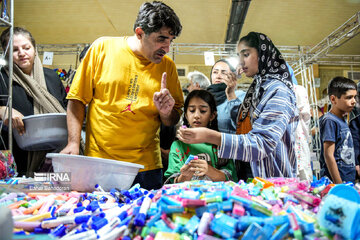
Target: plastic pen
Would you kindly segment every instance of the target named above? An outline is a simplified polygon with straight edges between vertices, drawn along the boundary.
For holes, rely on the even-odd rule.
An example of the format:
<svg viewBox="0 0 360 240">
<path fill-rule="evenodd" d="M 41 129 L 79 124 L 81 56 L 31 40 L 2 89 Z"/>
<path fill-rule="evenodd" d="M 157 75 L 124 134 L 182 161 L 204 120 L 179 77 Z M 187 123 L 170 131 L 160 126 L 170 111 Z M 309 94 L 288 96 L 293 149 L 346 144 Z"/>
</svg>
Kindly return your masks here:
<svg viewBox="0 0 360 240">
<path fill-rule="evenodd" d="M 234 228 L 232 228 L 222 222 L 223 221 L 213 220 L 210 225 L 210 229 L 214 232 L 218 234 L 223 238 L 233 238 L 236 232 L 236 229 Z"/>
<path fill-rule="evenodd" d="M 88 215 L 71 215 L 73 216 L 69 216 L 59 217 L 54 219 L 46 220 L 42 221 L 41 226 L 43 228 L 53 228 L 58 226 L 62 224 L 79 224 L 85 222 L 87 222 L 90 218 L 92 216 Z"/>
<path fill-rule="evenodd" d="M 139 191 L 140 189 L 140 185 L 141 184 L 138 183 L 134 184 L 131 188 L 127 190 L 129 193 L 133 193 Z"/>
<path fill-rule="evenodd" d="M 132 214 L 131 216 L 127 216 L 123 219 L 119 217 L 116 217 L 114 218 L 109 222 L 105 225 L 103 226 L 98 230 L 97 229 L 97 234 L 100 236 L 106 235 L 107 233 L 111 231 L 118 226 L 127 225 L 133 217 Z"/>
<path fill-rule="evenodd" d="M 55 201 L 55 195 L 50 195 L 52 196 L 47 197 L 44 204 L 43 204 L 39 210 L 38 214 L 39 212 L 39 214 L 46 213 L 49 209 L 49 207 L 53 205 Z"/>
<path fill-rule="evenodd" d="M 13 214 L 12 219 L 15 221 L 24 221 L 22 220 L 29 218 L 31 218 L 35 215 L 29 214 L 25 215 L 18 215 L 14 216 Z"/>
<path fill-rule="evenodd" d="M 233 207 L 232 214 L 236 216 L 243 216 L 245 215 L 245 211 L 244 207 L 240 204 L 235 203 Z"/>
<path fill-rule="evenodd" d="M 18 222 L 14 222 L 14 228 L 17 228 L 22 229 L 26 231 L 33 232 L 36 227 L 40 227 L 41 225 L 41 223 L 39 221 L 35 222 L 22 222 L 16 221 Z"/>
<path fill-rule="evenodd" d="M 198 156 L 190 155 L 189 156 L 185 162 L 185 164 L 187 164 L 192 160 L 197 160 L 198 158 Z"/>
<path fill-rule="evenodd" d="M 95 190 L 101 192 L 105 192 L 105 190 L 98 184 L 95 185 Z"/>
<path fill-rule="evenodd" d="M 12 192 L 13 193 L 10 193 L 6 196 L 0 199 L 0 203 L 1 203 L 8 200 L 12 200 L 17 197 L 17 194 Z"/>
<path fill-rule="evenodd" d="M 55 238 L 64 236 L 66 233 L 66 226 L 63 224 L 62 224 L 58 226 L 54 229 L 53 229 L 49 235 L 55 237 Z"/>
<path fill-rule="evenodd" d="M 191 217 L 191 218 L 185 226 L 185 229 L 188 230 L 186 231 L 192 235 L 193 234 L 194 234 L 199 225 L 200 221 L 200 219 L 195 215 Z"/>
<path fill-rule="evenodd" d="M 275 232 L 270 239 L 271 240 L 278 240 L 282 239 L 286 236 L 289 231 L 290 227 L 290 224 L 288 223 L 284 223 L 286 224 L 281 225 L 281 227 Z"/>
<path fill-rule="evenodd" d="M 167 204 L 168 205 L 172 205 L 181 206 L 182 204 L 182 202 L 178 201 L 173 198 L 169 197 L 165 195 L 161 196 L 161 197 L 159 201 L 161 201 Z"/>
<path fill-rule="evenodd" d="M 35 204 L 30 207 L 25 209 L 23 212 L 25 214 L 31 214 L 36 210 L 40 209 L 43 204 L 45 203 L 46 199 L 47 198 L 43 198 L 43 199 L 38 200 Z"/>
<path fill-rule="evenodd" d="M 125 231 L 127 230 L 127 226 L 126 225 L 122 225 L 124 226 L 117 227 L 110 232 L 103 236 L 100 236 L 99 240 L 109 240 L 116 239 L 121 236 L 122 236 Z"/>
<path fill-rule="evenodd" d="M 19 221 L 25 222 L 29 222 L 40 221 L 44 219 L 52 217 L 50 212 L 45 212 L 47 213 L 44 213 L 32 216 L 32 217 L 21 220 Z"/>
<path fill-rule="evenodd" d="M 221 240 L 221 239 L 210 235 L 204 234 L 200 235 L 199 236 L 197 239 L 198 240 Z"/>
<path fill-rule="evenodd" d="M 146 195 L 141 205 L 139 212 L 136 216 L 134 220 L 134 225 L 137 226 L 144 226 L 145 224 L 145 223 L 147 212 L 150 207 L 152 200 L 152 199 L 154 196 L 154 194 L 152 193 L 148 193 L 150 194 Z"/>
<path fill-rule="evenodd" d="M 159 206 L 161 210 L 162 213 L 170 214 L 173 213 L 183 213 L 185 210 L 186 209 L 182 206 L 171 205 L 167 205 L 163 203 L 161 204 L 159 204 Z"/>
<path fill-rule="evenodd" d="M 317 197 L 311 195 L 307 193 L 303 192 L 302 192 L 293 191 L 289 193 L 295 196 L 295 197 L 308 204 L 314 207 L 319 206 L 321 199 Z"/>
<path fill-rule="evenodd" d="M 156 222 L 161 219 L 162 211 L 161 213 L 160 211 L 156 214 L 149 220 L 148 221 L 146 225 L 149 227 L 150 227 L 154 226 L 155 222 Z"/>
<path fill-rule="evenodd" d="M 69 236 L 65 235 L 65 236 L 60 239 L 62 240 L 72 240 L 85 239 L 89 240 L 93 239 L 97 239 L 97 235 L 95 231 L 96 230 L 91 229 L 91 230 L 86 231 L 76 234 L 71 235 Z"/>
<path fill-rule="evenodd" d="M 23 204 L 28 202 L 25 200 L 20 200 L 20 201 L 13 203 L 7 206 L 7 208 L 12 209 L 17 209 Z"/>
<path fill-rule="evenodd" d="M 161 218 L 167 226 L 168 227 L 173 230 L 176 228 L 175 224 L 169 219 L 165 213 L 161 215 Z"/>
<path fill-rule="evenodd" d="M 127 210 L 130 209 L 131 205 L 125 205 L 121 207 L 116 207 L 110 210 L 107 210 L 104 217 L 97 221 L 94 221 L 91 225 L 92 229 L 97 230 L 98 230 L 109 223 L 115 218 L 120 218 L 118 219 L 122 220 L 127 217 Z"/>
<path fill-rule="evenodd" d="M 71 198 L 59 208 L 56 211 L 56 213 L 62 212 L 66 213 L 70 212 L 69 211 L 73 206 L 75 204 L 78 202 L 78 199 L 73 197 Z"/>
<path fill-rule="evenodd" d="M 182 202 L 182 206 L 185 207 L 196 207 L 205 206 L 206 204 L 206 200 L 196 199 L 182 199 L 181 202 Z"/>
<path fill-rule="evenodd" d="M 210 223 L 212 220 L 214 216 L 214 215 L 208 212 L 205 212 L 201 218 L 200 221 L 197 231 L 198 235 L 206 234 L 208 232 Z"/>
<path fill-rule="evenodd" d="M 288 214 L 288 218 L 289 218 L 291 228 L 293 231 L 294 237 L 299 240 L 302 240 L 303 238 L 301 230 L 297 220 L 296 217 L 295 213 L 292 212 Z"/>
</svg>

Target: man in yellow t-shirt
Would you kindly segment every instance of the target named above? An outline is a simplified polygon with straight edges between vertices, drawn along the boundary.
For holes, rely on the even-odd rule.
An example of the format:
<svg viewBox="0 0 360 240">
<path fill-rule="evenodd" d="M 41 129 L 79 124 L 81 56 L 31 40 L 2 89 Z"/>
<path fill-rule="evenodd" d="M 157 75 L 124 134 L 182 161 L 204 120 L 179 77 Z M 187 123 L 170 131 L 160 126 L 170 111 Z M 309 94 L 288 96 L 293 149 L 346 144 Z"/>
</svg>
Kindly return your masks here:
<svg viewBox="0 0 360 240">
<path fill-rule="evenodd" d="M 142 4 L 134 26 L 135 35 L 128 37 L 103 37 L 96 40 L 91 46 L 76 72 L 68 97 L 69 101 L 67 111 L 68 133 L 68 144 L 60 153 L 73 154 L 79 154 L 80 136 L 81 127 L 84 116 L 85 107 L 88 103 L 85 155 L 142 164 L 145 168 L 136 177 L 134 183 L 140 183 L 141 187 L 149 189 L 159 189 L 162 185 L 162 167 L 159 143 L 159 127 L 161 122 L 168 126 L 176 124 L 181 114 L 184 100 L 175 65 L 173 61 L 165 54 L 169 52 L 171 42 L 180 34 L 182 27 L 178 18 L 173 10 L 162 2 L 146 3 Z"/>
</svg>

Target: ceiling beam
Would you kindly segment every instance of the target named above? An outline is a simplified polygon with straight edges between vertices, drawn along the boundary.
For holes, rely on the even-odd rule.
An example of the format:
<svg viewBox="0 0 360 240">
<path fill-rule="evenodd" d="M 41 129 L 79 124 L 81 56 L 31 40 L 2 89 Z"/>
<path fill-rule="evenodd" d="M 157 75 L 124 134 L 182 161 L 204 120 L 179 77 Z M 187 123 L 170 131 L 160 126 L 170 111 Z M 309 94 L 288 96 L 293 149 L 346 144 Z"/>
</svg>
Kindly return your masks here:
<svg viewBox="0 0 360 240">
<path fill-rule="evenodd" d="M 230 17 L 228 22 L 228 26 L 226 35 L 225 44 L 235 44 L 238 42 L 240 34 L 242 29 L 251 0 L 232 0 L 232 4 Z"/>
</svg>

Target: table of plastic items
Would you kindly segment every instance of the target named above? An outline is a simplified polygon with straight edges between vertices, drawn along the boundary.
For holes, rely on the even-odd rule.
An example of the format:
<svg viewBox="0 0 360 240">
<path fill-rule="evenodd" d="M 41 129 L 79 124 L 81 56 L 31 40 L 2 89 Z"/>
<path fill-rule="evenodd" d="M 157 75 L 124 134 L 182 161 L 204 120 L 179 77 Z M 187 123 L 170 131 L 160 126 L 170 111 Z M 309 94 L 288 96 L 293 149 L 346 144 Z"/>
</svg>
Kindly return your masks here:
<svg viewBox="0 0 360 240">
<path fill-rule="evenodd" d="M 39 237 L 45 234 L 46 238 L 70 240 L 77 239 L 195 239 L 201 240 L 232 239 L 252 240 L 257 239 L 360 239 L 360 205 L 359 184 L 345 184 L 333 185 L 326 177 L 310 183 L 293 178 L 277 178 L 269 179 L 251 178 L 247 183 L 196 181 L 165 185 L 161 189 L 148 191 L 136 184 L 128 190 L 112 189 L 107 193 L 99 186 L 95 186 L 95 191 L 91 193 L 82 193 L 73 191 L 64 193 L 52 192 L 25 193 L 21 192 L 2 192 L 0 183 L 0 206 L 6 206 L 12 220 L 6 223 L 13 225 L 12 237 Z M 8 185 L 13 183 L 8 180 Z"/>
</svg>

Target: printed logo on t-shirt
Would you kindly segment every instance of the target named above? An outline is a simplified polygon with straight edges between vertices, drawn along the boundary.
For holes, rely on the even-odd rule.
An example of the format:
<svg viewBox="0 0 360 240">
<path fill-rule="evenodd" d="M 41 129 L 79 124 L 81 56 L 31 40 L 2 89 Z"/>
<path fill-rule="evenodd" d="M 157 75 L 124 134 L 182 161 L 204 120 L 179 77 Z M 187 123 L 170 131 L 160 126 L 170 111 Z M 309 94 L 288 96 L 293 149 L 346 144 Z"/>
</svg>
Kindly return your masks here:
<svg viewBox="0 0 360 240">
<path fill-rule="evenodd" d="M 130 102 L 127 106 L 126 106 L 124 110 L 121 111 L 121 113 L 129 111 L 130 112 L 134 114 L 135 114 L 135 112 L 131 110 L 131 107 L 132 103 L 136 101 L 138 96 L 140 86 L 137 84 L 138 76 L 139 75 L 135 75 L 135 78 L 131 78 L 130 81 L 127 93 L 127 95 L 126 99 L 131 101 Z"/>
<path fill-rule="evenodd" d="M 124 110 L 121 111 L 121 113 L 129 111 L 130 112 L 134 114 L 136 113 L 132 111 L 131 108 L 132 102 L 126 106 Z"/>
<path fill-rule="evenodd" d="M 186 152 L 181 152 L 177 147 L 176 150 L 177 154 L 181 162 L 182 161 L 186 159 L 184 158 L 187 158 L 190 152 L 189 146 L 187 146 L 187 148 Z"/>
</svg>

